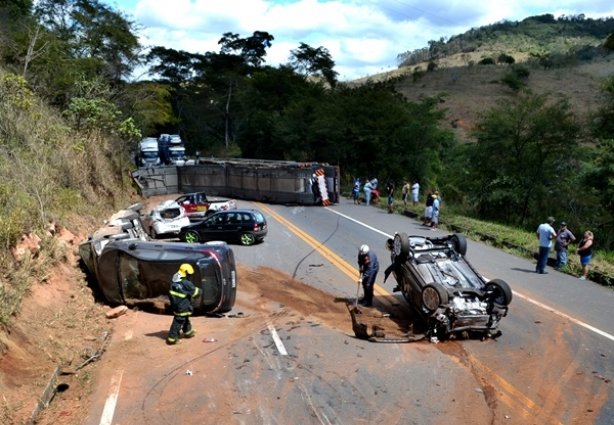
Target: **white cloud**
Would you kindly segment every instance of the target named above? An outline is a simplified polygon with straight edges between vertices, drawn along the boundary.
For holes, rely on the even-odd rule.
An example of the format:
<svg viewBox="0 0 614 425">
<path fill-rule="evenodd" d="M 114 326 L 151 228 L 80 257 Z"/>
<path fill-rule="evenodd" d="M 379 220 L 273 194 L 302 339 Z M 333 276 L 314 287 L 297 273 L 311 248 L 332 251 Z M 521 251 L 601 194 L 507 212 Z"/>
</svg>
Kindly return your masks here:
<svg viewBox="0 0 614 425">
<path fill-rule="evenodd" d="M 265 31 L 276 37 L 266 56 L 267 64 L 275 66 L 287 62 L 291 51 L 304 42 L 313 47 L 324 47 L 329 50 L 341 79 L 349 80 L 396 68 L 396 59 L 398 54 L 427 46 L 428 41 L 463 33 L 471 28 L 494 23 L 503 20 L 518 20 L 544 13 L 575 15 L 582 13 L 589 17 L 614 16 L 614 3 L 610 0 L 595 0 L 589 3 L 582 0 L 535 0 L 529 1 L 491 0 L 487 2 L 480 0 L 363 0 L 177 0 L 170 1 L 148 0 L 107 0 L 113 7 L 123 10 L 142 27 L 143 44 L 147 46 L 161 45 L 170 48 L 197 53 L 219 50 L 218 40 L 227 32 L 237 33 L 242 37 L 250 36 L 254 31 Z"/>
</svg>

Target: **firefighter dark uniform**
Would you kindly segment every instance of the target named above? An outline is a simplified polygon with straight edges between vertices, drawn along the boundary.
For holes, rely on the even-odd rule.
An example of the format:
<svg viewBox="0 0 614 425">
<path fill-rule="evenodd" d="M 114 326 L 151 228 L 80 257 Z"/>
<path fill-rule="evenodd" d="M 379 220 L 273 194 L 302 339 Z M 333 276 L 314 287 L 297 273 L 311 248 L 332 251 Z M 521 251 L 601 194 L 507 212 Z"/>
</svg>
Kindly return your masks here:
<svg viewBox="0 0 614 425">
<path fill-rule="evenodd" d="M 182 264 L 178 272 L 173 275 L 169 296 L 174 317 L 166 340 L 167 344 L 176 344 L 179 339 L 180 332 L 183 331 L 183 337 L 188 338 L 195 336 L 195 332 L 192 328 L 190 321 L 190 317 L 193 312 L 193 308 L 191 299 L 199 295 L 200 289 L 193 284 L 186 276 L 194 274 L 194 268 L 189 264 Z"/>
</svg>

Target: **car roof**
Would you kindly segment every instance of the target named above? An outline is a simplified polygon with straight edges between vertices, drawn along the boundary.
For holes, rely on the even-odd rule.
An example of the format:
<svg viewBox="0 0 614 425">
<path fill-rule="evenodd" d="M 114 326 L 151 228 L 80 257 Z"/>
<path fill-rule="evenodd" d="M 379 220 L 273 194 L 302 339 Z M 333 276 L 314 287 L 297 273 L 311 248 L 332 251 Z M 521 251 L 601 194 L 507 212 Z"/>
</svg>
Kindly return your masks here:
<svg viewBox="0 0 614 425">
<path fill-rule="evenodd" d="M 216 214 L 221 213 L 226 213 L 224 214 L 233 213 L 263 213 L 259 210 L 254 208 L 237 208 L 235 209 L 225 210 L 216 212 Z"/>
</svg>

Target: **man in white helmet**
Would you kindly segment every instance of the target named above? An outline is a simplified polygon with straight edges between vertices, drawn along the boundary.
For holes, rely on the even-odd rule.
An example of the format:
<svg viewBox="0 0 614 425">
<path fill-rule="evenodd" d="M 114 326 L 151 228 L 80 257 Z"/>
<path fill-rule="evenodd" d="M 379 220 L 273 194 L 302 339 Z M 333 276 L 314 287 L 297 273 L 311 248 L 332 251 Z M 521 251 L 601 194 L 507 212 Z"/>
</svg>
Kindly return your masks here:
<svg viewBox="0 0 614 425">
<path fill-rule="evenodd" d="M 192 328 L 189 318 L 193 312 L 193 307 L 191 299 L 199 295 L 200 289 L 196 286 L 187 278 L 195 273 L 192 264 L 184 263 L 180 267 L 177 273 L 173 274 L 169 296 L 174 317 L 166 340 L 167 344 L 172 345 L 178 343 L 180 332 L 183 331 L 183 337 L 188 338 L 195 336 L 195 332 Z"/>
<path fill-rule="evenodd" d="M 360 304 L 368 307 L 372 306 L 373 300 L 374 285 L 379 269 L 379 263 L 376 254 L 370 250 L 368 245 L 363 245 L 359 248 L 358 257 L 358 264 L 364 296 L 359 302 Z"/>
</svg>

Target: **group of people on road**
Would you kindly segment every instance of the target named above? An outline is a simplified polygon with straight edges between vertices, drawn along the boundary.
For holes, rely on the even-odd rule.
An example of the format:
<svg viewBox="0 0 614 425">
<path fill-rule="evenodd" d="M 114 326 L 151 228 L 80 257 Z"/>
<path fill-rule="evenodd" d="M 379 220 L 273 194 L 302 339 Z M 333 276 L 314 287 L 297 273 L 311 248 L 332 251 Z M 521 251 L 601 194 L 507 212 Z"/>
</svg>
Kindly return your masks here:
<svg viewBox="0 0 614 425">
<path fill-rule="evenodd" d="M 363 186 L 361 179 L 357 177 L 354 180 L 352 191 L 352 197 L 354 205 L 359 205 L 361 202 L 360 198 L 361 194 L 361 188 L 364 195 L 365 205 L 370 205 L 379 198 L 380 193 L 378 189 L 378 179 L 376 178 L 367 179 Z M 420 187 L 419 183 L 416 179 L 412 185 L 407 180 L 402 187 L 402 200 L 404 204 L 404 208 L 406 208 L 411 194 L 411 200 L 413 205 L 417 205 L 419 201 Z M 394 180 L 388 179 L 385 187 L 387 199 L 388 210 L 389 214 L 393 212 L 394 194 L 396 187 Z"/>
<path fill-rule="evenodd" d="M 552 217 L 548 217 L 545 223 L 540 224 L 537 229 L 536 234 L 539 241 L 539 248 L 537 262 L 535 271 L 539 274 L 547 274 L 546 268 L 550 251 L 554 240 L 554 246 L 556 253 L 555 269 L 560 270 L 568 264 L 568 249 L 570 244 L 576 241 L 576 237 L 568 227 L 565 221 L 561 222 L 558 232 L 554 229 L 553 225 L 556 220 Z M 577 252 L 580 258 L 580 263 L 582 267 L 582 271 L 579 277 L 582 280 L 586 280 L 588 276 L 589 268 L 593 253 L 593 248 L 594 236 L 591 230 L 587 230 L 578 244 Z"/>
</svg>

